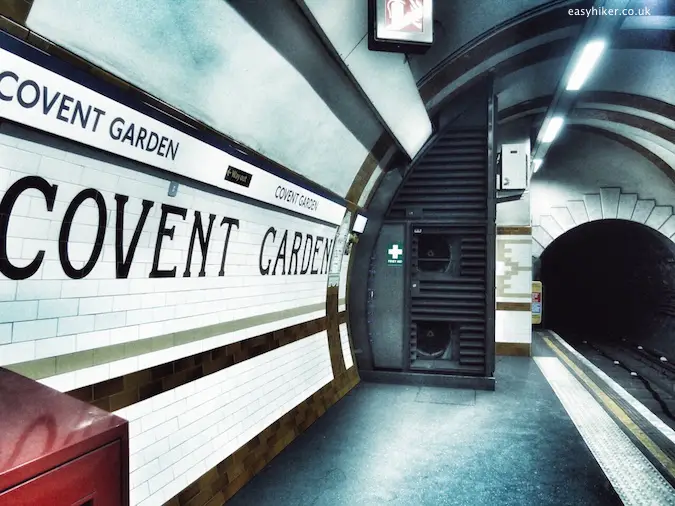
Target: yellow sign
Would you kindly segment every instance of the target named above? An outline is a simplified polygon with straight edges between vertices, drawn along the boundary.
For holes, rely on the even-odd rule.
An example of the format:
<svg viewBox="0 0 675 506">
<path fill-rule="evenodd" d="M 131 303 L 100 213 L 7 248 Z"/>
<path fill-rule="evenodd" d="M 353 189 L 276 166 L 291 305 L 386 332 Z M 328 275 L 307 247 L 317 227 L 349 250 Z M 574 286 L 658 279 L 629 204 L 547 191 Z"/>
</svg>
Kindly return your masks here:
<svg viewBox="0 0 675 506">
<path fill-rule="evenodd" d="M 542 283 L 539 281 L 532 281 L 532 325 L 541 324 L 542 318 Z"/>
</svg>

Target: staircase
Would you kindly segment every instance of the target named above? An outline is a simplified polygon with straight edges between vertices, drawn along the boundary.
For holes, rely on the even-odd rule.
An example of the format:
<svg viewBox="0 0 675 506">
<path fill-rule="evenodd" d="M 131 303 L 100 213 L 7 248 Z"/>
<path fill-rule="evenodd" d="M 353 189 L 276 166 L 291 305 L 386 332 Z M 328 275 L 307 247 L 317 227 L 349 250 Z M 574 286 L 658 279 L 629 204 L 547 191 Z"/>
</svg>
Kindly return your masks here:
<svg viewBox="0 0 675 506">
<path fill-rule="evenodd" d="M 622 193 L 621 188 L 601 188 L 600 193 L 584 195 L 583 200 L 571 200 L 564 206 L 550 208 L 550 214 L 541 216 L 540 224 L 532 228 L 533 257 L 538 258 L 543 252 L 546 247 L 558 237 L 572 228 L 587 222 L 605 219 L 619 219 L 628 220 L 643 224 L 652 228 L 675 242 L 675 217 L 672 206 L 659 206 L 654 200 L 646 199 L 640 199 L 637 194 Z"/>
</svg>

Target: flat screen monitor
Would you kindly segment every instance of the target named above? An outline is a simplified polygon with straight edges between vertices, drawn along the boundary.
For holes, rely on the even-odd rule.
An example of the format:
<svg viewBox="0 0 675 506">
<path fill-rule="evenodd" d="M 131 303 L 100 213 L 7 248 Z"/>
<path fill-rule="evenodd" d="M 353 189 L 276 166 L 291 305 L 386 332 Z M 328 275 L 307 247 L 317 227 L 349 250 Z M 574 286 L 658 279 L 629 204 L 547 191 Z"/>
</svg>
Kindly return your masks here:
<svg viewBox="0 0 675 506">
<path fill-rule="evenodd" d="M 414 52 L 414 46 L 424 50 L 433 43 L 433 0 L 371 0 L 373 41 L 377 50 L 406 51 Z"/>
</svg>

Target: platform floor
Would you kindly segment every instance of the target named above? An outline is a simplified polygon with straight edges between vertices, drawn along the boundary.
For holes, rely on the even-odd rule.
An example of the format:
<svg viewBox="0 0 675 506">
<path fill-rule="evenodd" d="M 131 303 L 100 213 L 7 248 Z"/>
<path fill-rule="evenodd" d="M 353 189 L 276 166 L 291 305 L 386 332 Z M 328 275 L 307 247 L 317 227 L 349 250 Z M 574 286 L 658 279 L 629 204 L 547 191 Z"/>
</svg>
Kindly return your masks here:
<svg viewBox="0 0 675 506">
<path fill-rule="evenodd" d="M 496 370 L 497 386 L 494 392 L 362 383 L 323 416 L 229 501 L 227 505 L 324 506 L 351 505 L 433 506 L 446 505 L 478 506 L 483 505 L 618 505 L 622 502 L 533 358 L 498 357 Z M 538 354 L 552 356 L 545 347 L 537 346 Z"/>
</svg>

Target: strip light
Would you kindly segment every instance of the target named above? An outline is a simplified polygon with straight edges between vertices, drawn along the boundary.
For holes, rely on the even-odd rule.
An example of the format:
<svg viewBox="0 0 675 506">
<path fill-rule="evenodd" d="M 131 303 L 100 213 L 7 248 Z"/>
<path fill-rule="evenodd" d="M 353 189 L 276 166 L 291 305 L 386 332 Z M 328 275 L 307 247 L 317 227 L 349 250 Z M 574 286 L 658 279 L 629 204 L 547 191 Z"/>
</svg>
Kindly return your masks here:
<svg viewBox="0 0 675 506">
<path fill-rule="evenodd" d="M 543 137 L 543 142 L 547 143 L 551 143 L 556 138 L 562 127 L 565 119 L 561 116 L 557 116 L 550 119 L 549 123 Z"/>
<path fill-rule="evenodd" d="M 537 171 L 541 166 L 543 162 L 543 160 L 541 159 L 534 159 L 533 162 L 533 172 L 537 172 Z"/>
<path fill-rule="evenodd" d="M 573 71 L 568 81 L 566 91 L 576 91 L 580 89 L 589 76 L 591 72 L 596 65 L 605 48 L 605 42 L 601 40 L 595 40 L 587 43 L 583 50 Z"/>
</svg>

